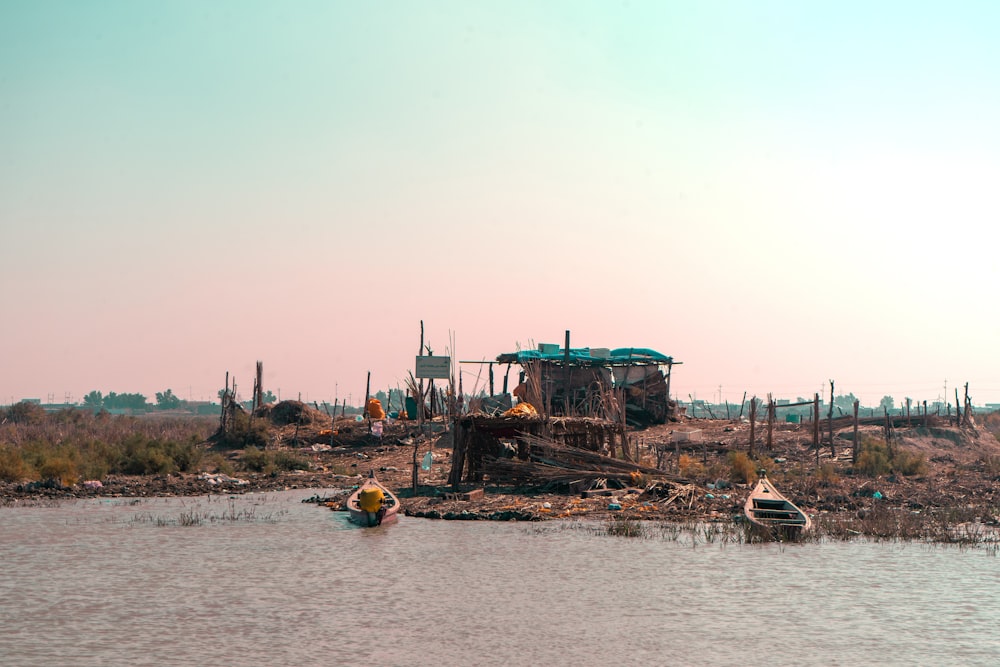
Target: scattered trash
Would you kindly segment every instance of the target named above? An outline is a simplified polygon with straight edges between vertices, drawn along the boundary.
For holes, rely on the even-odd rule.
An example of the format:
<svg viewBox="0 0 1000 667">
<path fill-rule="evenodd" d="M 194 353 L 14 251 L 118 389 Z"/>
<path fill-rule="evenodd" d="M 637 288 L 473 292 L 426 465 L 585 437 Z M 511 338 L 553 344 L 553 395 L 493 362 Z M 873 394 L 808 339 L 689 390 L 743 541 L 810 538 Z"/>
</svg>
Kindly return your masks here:
<svg viewBox="0 0 1000 667">
<path fill-rule="evenodd" d="M 880 491 L 876 491 L 872 494 L 872 498 L 878 500 L 883 498 L 883 496 Z"/>
<path fill-rule="evenodd" d="M 544 502 L 542 505 L 543 508 L 547 509 L 551 509 L 552 506 L 550 502 Z"/>
<path fill-rule="evenodd" d="M 103 487 L 102 481 L 96 480 L 87 480 L 82 483 L 83 487 L 87 489 L 99 489 Z"/>
<path fill-rule="evenodd" d="M 433 460 L 433 453 L 429 451 L 423 457 L 421 465 L 421 469 L 425 471 L 430 471 Z"/>
<path fill-rule="evenodd" d="M 616 502 L 612 502 L 608 504 L 608 509 L 614 511 L 621 510 L 622 508 L 621 504 Z"/>
<path fill-rule="evenodd" d="M 213 474 L 207 473 L 201 473 L 198 477 L 211 485 L 227 484 L 245 485 L 249 483 L 246 480 L 235 478 L 222 473 Z"/>
<path fill-rule="evenodd" d="M 708 493 L 707 493 L 705 497 L 708 499 L 713 499 L 715 498 L 714 494 Z"/>
</svg>

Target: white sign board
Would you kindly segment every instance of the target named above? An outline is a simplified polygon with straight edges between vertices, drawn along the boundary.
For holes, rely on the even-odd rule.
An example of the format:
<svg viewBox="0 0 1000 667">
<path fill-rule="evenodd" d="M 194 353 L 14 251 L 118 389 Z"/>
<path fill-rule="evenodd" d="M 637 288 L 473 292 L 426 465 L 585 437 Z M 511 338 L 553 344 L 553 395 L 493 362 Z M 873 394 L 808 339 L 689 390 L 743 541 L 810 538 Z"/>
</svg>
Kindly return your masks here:
<svg viewBox="0 0 1000 667">
<path fill-rule="evenodd" d="M 416 370 L 415 375 L 416 378 L 433 379 L 446 379 L 450 378 L 450 368 L 451 362 L 449 356 L 417 356 L 415 366 Z"/>
</svg>

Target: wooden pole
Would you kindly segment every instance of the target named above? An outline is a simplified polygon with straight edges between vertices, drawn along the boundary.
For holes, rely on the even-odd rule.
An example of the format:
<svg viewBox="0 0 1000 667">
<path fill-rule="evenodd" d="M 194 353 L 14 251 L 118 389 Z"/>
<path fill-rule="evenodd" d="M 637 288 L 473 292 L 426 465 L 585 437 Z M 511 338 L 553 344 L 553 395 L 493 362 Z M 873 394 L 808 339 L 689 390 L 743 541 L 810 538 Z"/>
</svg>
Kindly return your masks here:
<svg viewBox="0 0 1000 667">
<path fill-rule="evenodd" d="M 775 404 L 771 393 L 768 393 L 768 402 L 767 425 L 766 446 L 769 451 L 773 449 L 773 431 L 775 415 Z"/>
<path fill-rule="evenodd" d="M 968 382 L 966 382 L 964 386 L 964 406 L 965 410 L 964 419 L 964 425 L 972 425 L 971 410 L 971 400 L 969 396 L 968 389 Z"/>
<path fill-rule="evenodd" d="M 263 398 L 262 379 L 262 361 L 257 361 L 256 366 L 256 381 L 255 404 L 255 408 L 261 408 Z"/>
<path fill-rule="evenodd" d="M 820 422 L 819 401 L 819 395 L 817 391 L 814 395 L 813 424 L 813 444 L 816 451 L 816 465 L 819 466 L 819 450 L 820 446 L 819 427 Z"/>
<path fill-rule="evenodd" d="M 833 425 L 832 421 L 834 402 L 834 381 L 830 379 L 830 403 L 828 413 L 828 427 L 831 451 L 831 456 L 836 459 L 836 452 L 833 434 Z"/>
<path fill-rule="evenodd" d="M 859 421 L 858 417 L 859 411 L 859 400 L 855 400 L 853 406 L 853 440 L 852 463 L 856 465 L 858 461 L 859 451 Z"/>
<path fill-rule="evenodd" d="M 366 386 L 366 390 L 364 403 L 363 410 L 363 416 L 370 419 L 370 414 L 368 408 L 368 403 L 370 396 L 370 383 L 371 373 L 369 370 L 367 374 Z"/>
<path fill-rule="evenodd" d="M 415 398 L 417 405 L 417 415 L 418 427 L 422 434 L 423 430 L 424 413 L 423 398 L 423 380 L 421 377 L 418 382 L 418 390 L 419 396 Z M 420 346 L 418 352 L 418 356 L 423 356 L 424 348 L 424 323 L 422 319 L 420 322 Z"/>
<path fill-rule="evenodd" d="M 564 404 L 564 416 L 570 417 L 570 389 L 569 385 L 570 381 L 570 330 L 565 330 L 565 337 L 564 359 L 563 378 Z"/>
<path fill-rule="evenodd" d="M 754 396 L 751 400 L 749 408 L 750 431 L 749 438 L 748 455 L 752 458 L 754 454 L 755 428 L 756 420 L 756 397 Z"/>
<path fill-rule="evenodd" d="M 960 408 L 958 391 L 956 386 L 955 391 L 956 418 L 955 425 L 960 426 L 962 422 L 962 408 Z"/>
</svg>

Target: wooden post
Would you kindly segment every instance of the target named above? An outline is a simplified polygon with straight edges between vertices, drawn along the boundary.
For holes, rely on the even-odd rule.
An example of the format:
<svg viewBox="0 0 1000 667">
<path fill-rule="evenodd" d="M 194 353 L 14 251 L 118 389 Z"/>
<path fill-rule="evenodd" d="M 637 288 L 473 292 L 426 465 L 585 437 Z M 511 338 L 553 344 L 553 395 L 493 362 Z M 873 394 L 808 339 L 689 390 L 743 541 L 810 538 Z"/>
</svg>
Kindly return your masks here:
<svg viewBox="0 0 1000 667">
<path fill-rule="evenodd" d="M 773 449 L 773 431 L 775 416 L 775 403 L 772 394 L 768 392 L 767 438 L 766 445 L 769 452 Z"/>
<path fill-rule="evenodd" d="M 740 413 L 739 414 L 738 419 L 741 419 L 746 401 L 746 391 L 744 391 L 743 397 L 741 403 Z"/>
<path fill-rule="evenodd" d="M 748 451 L 748 455 L 752 458 L 754 454 L 755 428 L 756 418 L 756 397 L 754 396 L 751 400 L 749 408 L 750 431 Z"/>
<path fill-rule="evenodd" d="M 423 432 L 424 414 L 423 395 L 424 397 L 423 386 L 423 378 L 420 378 L 418 382 L 418 390 L 419 396 L 415 397 L 417 408 L 417 417 L 418 427 L 421 433 Z M 420 322 L 420 346 L 418 352 L 418 356 L 423 356 L 424 348 L 424 323 L 422 319 Z"/>
<path fill-rule="evenodd" d="M 369 370 L 367 374 L 366 386 L 366 390 L 364 403 L 362 415 L 370 419 L 370 416 L 368 408 L 368 403 L 370 395 L 370 381 L 371 373 Z M 370 427 L 370 421 L 369 422 L 369 429 Z"/>
<path fill-rule="evenodd" d="M 969 396 L 968 389 L 968 382 L 966 382 L 964 386 L 964 418 L 963 425 L 972 425 L 971 410 L 971 400 Z"/>
<path fill-rule="evenodd" d="M 570 417 L 570 390 L 569 386 L 570 380 L 570 330 L 565 330 L 565 337 L 564 361 L 563 376 L 564 408 L 564 416 Z"/>
<path fill-rule="evenodd" d="M 412 459 L 412 493 L 415 497 L 418 487 L 418 468 L 417 457 L 419 446 L 419 439 L 414 444 Z"/>
<path fill-rule="evenodd" d="M 955 399 L 956 415 L 955 426 L 960 426 L 962 417 L 962 410 L 959 403 L 959 397 L 958 392 L 956 386 L 955 390 Z"/>
<path fill-rule="evenodd" d="M 859 453 L 859 421 L 858 417 L 859 411 L 859 405 L 860 401 L 856 399 L 853 405 L 853 441 L 852 464 L 857 464 Z"/>
<path fill-rule="evenodd" d="M 494 397 L 494 377 L 493 362 L 490 362 L 488 367 L 489 371 L 489 387 L 490 397 Z"/>
<path fill-rule="evenodd" d="M 255 408 L 261 408 L 263 396 L 262 381 L 262 361 L 257 361 L 256 365 Z"/>
<path fill-rule="evenodd" d="M 814 395 L 813 424 L 813 444 L 816 451 L 816 465 L 819 466 L 819 450 L 820 446 L 819 429 L 820 418 L 819 405 L 819 395 L 817 391 Z"/>
<path fill-rule="evenodd" d="M 229 397 L 229 373 L 227 370 L 226 374 L 225 389 L 221 398 L 221 411 L 220 430 L 224 435 L 226 432 L 226 420 Z M 957 388 L 956 390 L 956 401 L 957 399 Z"/>
<path fill-rule="evenodd" d="M 892 457 L 892 449 L 891 445 L 892 439 L 892 423 L 887 408 L 884 406 L 885 420 L 885 440 L 890 461 Z"/>
<path fill-rule="evenodd" d="M 830 395 L 830 403 L 828 413 L 828 427 L 831 451 L 831 456 L 836 459 L 836 451 L 834 441 L 832 420 L 834 401 L 834 381 L 830 379 L 830 386 L 831 390 Z"/>
</svg>

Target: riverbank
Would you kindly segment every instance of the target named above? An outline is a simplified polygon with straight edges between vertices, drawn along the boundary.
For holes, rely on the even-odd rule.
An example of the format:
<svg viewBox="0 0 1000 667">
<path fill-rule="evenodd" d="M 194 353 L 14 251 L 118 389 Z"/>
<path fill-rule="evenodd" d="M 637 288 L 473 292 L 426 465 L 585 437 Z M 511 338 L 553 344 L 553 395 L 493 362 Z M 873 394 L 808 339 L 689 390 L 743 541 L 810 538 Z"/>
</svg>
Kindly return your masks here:
<svg viewBox="0 0 1000 667">
<path fill-rule="evenodd" d="M 750 485 L 734 464 L 738 454 L 749 455 L 750 424 L 739 420 L 686 420 L 628 433 L 634 450 L 645 464 L 658 464 L 664 476 L 637 475 L 632 485 L 582 490 L 571 485 L 547 483 L 515 486 L 487 482 L 451 488 L 447 483 L 451 465 L 450 435 L 440 423 L 420 436 L 411 425 L 395 424 L 377 439 L 358 424 L 352 433 L 297 429 L 294 445 L 281 447 L 308 461 L 309 469 L 227 474 L 207 472 L 145 476 L 111 475 L 65 487 L 55 482 L 0 484 L 0 504 L 12 505 L 65 498 L 171 496 L 260 492 L 293 489 L 317 489 L 316 499 L 337 506 L 370 470 L 399 495 L 405 515 L 430 519 L 538 521 L 583 518 L 601 520 L 656 521 L 679 523 L 732 522 L 739 516 Z M 834 433 L 834 448 L 825 443 L 816 453 L 811 424 L 775 424 L 768 447 L 758 424 L 751 464 L 764 468 L 777 487 L 812 516 L 819 534 L 856 534 L 945 539 L 958 528 L 1000 526 L 1000 443 L 985 427 L 925 426 L 898 429 L 893 433 L 894 461 L 906 462 L 908 470 L 888 469 L 882 474 L 863 474 L 853 462 L 853 429 Z M 859 436 L 865 442 L 878 443 L 880 428 L 862 427 Z M 244 453 L 232 450 L 226 454 L 235 465 Z M 418 484 L 413 487 L 413 461 L 417 461 Z"/>
</svg>

